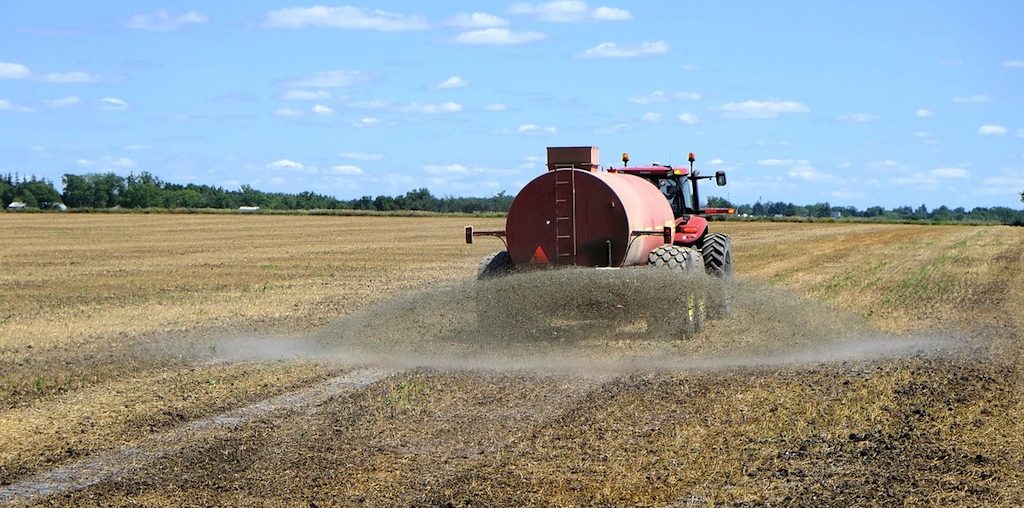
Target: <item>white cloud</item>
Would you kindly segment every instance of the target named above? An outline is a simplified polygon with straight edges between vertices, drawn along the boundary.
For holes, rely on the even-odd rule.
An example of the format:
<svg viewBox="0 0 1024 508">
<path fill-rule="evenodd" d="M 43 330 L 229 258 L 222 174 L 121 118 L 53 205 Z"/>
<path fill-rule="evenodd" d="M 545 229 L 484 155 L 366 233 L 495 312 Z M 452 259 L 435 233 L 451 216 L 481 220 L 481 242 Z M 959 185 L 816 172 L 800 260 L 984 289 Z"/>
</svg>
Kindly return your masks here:
<svg viewBox="0 0 1024 508">
<path fill-rule="evenodd" d="M 912 133 L 912 136 L 916 138 L 923 139 L 929 138 L 930 134 L 926 131 L 916 131 Z"/>
<path fill-rule="evenodd" d="M 837 118 L 840 122 L 849 123 L 867 123 L 872 122 L 878 120 L 879 117 L 876 115 L 868 113 L 855 113 L 851 114 L 846 114 L 842 115 Z"/>
<path fill-rule="evenodd" d="M 21 112 L 31 112 L 33 109 L 27 107 L 14 104 L 9 101 L 0 98 L 0 111 Z"/>
<path fill-rule="evenodd" d="M 306 167 L 301 163 L 287 159 L 280 159 L 267 164 L 266 167 L 268 169 L 287 169 L 300 170 Z"/>
<path fill-rule="evenodd" d="M 921 108 L 916 110 L 915 115 L 918 117 L 925 118 L 933 116 L 933 112 L 927 109 Z"/>
<path fill-rule="evenodd" d="M 325 88 L 350 87 L 363 83 L 369 80 L 369 76 L 365 73 L 361 71 L 334 70 L 316 73 L 315 75 L 289 81 L 288 84 L 294 87 Z"/>
<path fill-rule="evenodd" d="M 346 159 L 365 161 L 373 161 L 382 160 L 384 156 L 380 154 L 361 152 L 343 152 L 339 154 L 339 156 Z"/>
<path fill-rule="evenodd" d="M 455 38 L 455 42 L 462 44 L 475 45 L 520 45 L 538 41 L 547 37 L 543 34 L 538 32 L 516 32 L 503 28 L 487 28 L 484 29 L 460 33 Z"/>
<path fill-rule="evenodd" d="M 498 112 L 507 110 L 507 105 L 500 103 L 493 103 L 486 106 L 485 105 L 485 109 L 489 111 Z"/>
<path fill-rule="evenodd" d="M 828 180 L 832 178 L 832 176 L 828 174 L 820 172 L 811 166 L 793 166 L 787 173 L 790 178 L 798 179 L 815 182 Z"/>
<path fill-rule="evenodd" d="M 208 17 L 196 11 L 191 11 L 178 15 L 174 15 L 170 14 L 166 11 L 161 10 L 150 14 L 142 14 L 134 15 L 125 22 L 124 27 L 132 29 L 154 31 L 174 31 L 189 25 L 207 23 Z"/>
<path fill-rule="evenodd" d="M 770 167 L 787 168 L 786 174 L 789 178 L 799 180 L 814 182 L 835 181 L 837 179 L 835 175 L 817 170 L 810 161 L 803 159 L 763 159 L 756 162 L 758 166 Z"/>
<path fill-rule="evenodd" d="M 332 116 L 335 112 L 333 109 L 325 105 L 319 104 L 315 104 L 311 109 L 312 113 L 322 116 Z"/>
<path fill-rule="evenodd" d="M 950 178 L 965 179 L 969 177 L 969 172 L 964 169 L 956 167 L 946 167 L 942 168 L 937 168 L 927 171 L 926 173 L 929 177 L 940 178 Z"/>
<path fill-rule="evenodd" d="M 129 104 L 124 100 L 117 98 L 105 97 L 100 100 L 99 108 L 106 110 L 125 110 L 129 108 Z"/>
<path fill-rule="evenodd" d="M 719 158 L 715 158 L 708 161 L 708 165 L 711 166 L 717 166 L 721 165 L 725 163 L 725 161 Z"/>
<path fill-rule="evenodd" d="M 354 176 L 363 174 L 363 170 L 359 167 L 354 165 L 335 165 L 330 168 L 332 173 L 344 175 L 350 175 Z"/>
<path fill-rule="evenodd" d="M 29 68 L 23 64 L 7 62 L 0 62 L 0 79 L 25 79 L 31 76 L 31 72 Z"/>
<path fill-rule="evenodd" d="M 1024 61 L 1020 60 L 1010 60 L 1006 61 L 1003 61 L 1002 64 L 1003 67 L 1014 68 L 1024 68 Z"/>
<path fill-rule="evenodd" d="M 323 90 L 314 91 L 302 90 L 289 90 L 283 94 L 282 99 L 293 101 L 304 101 L 325 100 L 329 99 L 333 96 L 329 91 Z"/>
<path fill-rule="evenodd" d="M 641 116 L 641 120 L 650 123 L 659 123 L 661 120 L 661 114 L 654 112 L 647 112 Z"/>
<path fill-rule="evenodd" d="M 795 162 L 808 162 L 806 161 L 795 161 L 792 159 L 763 159 L 756 162 L 760 166 L 779 167 L 792 165 Z"/>
<path fill-rule="evenodd" d="M 933 188 L 943 180 L 954 179 L 966 179 L 970 177 L 970 173 L 965 169 L 957 167 L 942 167 L 924 171 L 918 171 L 907 173 L 903 173 L 890 179 L 889 182 L 896 185 L 929 188 Z"/>
<path fill-rule="evenodd" d="M 449 89 L 462 88 L 467 86 L 469 82 L 457 75 L 454 75 L 439 83 L 434 86 L 437 89 Z"/>
<path fill-rule="evenodd" d="M 628 99 L 631 103 L 641 104 L 660 103 L 668 100 L 668 94 L 661 90 L 655 91 L 645 95 L 635 96 Z"/>
<path fill-rule="evenodd" d="M 654 42 L 644 42 L 638 45 L 626 45 L 620 46 L 616 43 L 612 42 L 604 42 L 597 45 L 582 52 L 580 56 L 584 58 L 632 58 L 656 55 L 666 53 L 669 49 L 669 45 L 663 41 L 658 41 Z"/>
<path fill-rule="evenodd" d="M 631 13 L 624 9 L 609 7 L 599 7 L 593 10 L 583 0 L 555 0 L 550 2 L 536 3 L 517 3 L 512 5 L 508 11 L 513 14 L 529 15 L 543 21 L 553 22 L 570 23 L 592 20 L 607 21 L 615 21 L 628 20 L 632 18 Z"/>
<path fill-rule="evenodd" d="M 631 102 L 637 104 L 643 104 L 660 103 L 665 102 L 671 99 L 675 99 L 689 101 L 702 100 L 701 94 L 693 92 L 675 92 L 670 94 L 660 90 L 644 95 L 635 96 L 628 99 Z"/>
<path fill-rule="evenodd" d="M 45 101 L 46 105 L 50 107 L 55 108 L 66 107 L 76 105 L 82 103 L 79 97 L 73 96 L 68 97 L 53 99 Z"/>
<path fill-rule="evenodd" d="M 677 116 L 677 119 L 684 124 L 690 124 L 690 125 L 698 123 L 698 117 L 691 113 L 682 113 Z"/>
<path fill-rule="evenodd" d="M 122 169 L 128 169 L 136 167 L 137 165 L 135 161 L 129 158 L 123 157 L 108 157 L 110 156 L 104 158 L 105 163 L 110 167 Z"/>
<path fill-rule="evenodd" d="M 842 190 L 837 190 L 830 192 L 830 196 L 835 199 L 850 200 L 862 199 L 867 196 L 865 193 L 860 191 Z"/>
<path fill-rule="evenodd" d="M 52 72 L 39 76 L 34 75 L 28 67 L 22 64 L 9 62 L 0 62 L 0 79 L 26 79 L 33 78 L 40 81 L 52 83 L 90 83 L 99 81 L 101 76 L 79 71 L 75 71 L 63 73 Z"/>
<path fill-rule="evenodd" d="M 467 13 L 462 12 L 457 14 L 446 22 L 447 25 L 466 28 L 486 28 L 499 27 L 508 25 L 508 21 L 500 17 L 486 13 L 479 12 Z"/>
<path fill-rule="evenodd" d="M 999 176 L 995 177 L 987 177 L 982 180 L 982 188 L 979 193 L 992 195 L 1005 194 L 1019 196 L 1020 189 L 1024 189 L 1024 177 L 1010 177 Z"/>
<path fill-rule="evenodd" d="M 300 28 L 311 27 L 385 31 L 397 31 L 424 30 L 431 26 L 423 16 L 412 16 L 379 10 L 374 10 L 349 6 L 329 7 L 323 5 L 303 8 L 288 8 L 268 12 L 264 23 L 266 27 L 283 28 Z"/>
<path fill-rule="evenodd" d="M 506 134 L 535 135 L 553 135 L 557 134 L 557 129 L 554 127 L 541 127 L 534 124 L 521 124 L 515 130 L 505 129 L 499 132 Z"/>
<path fill-rule="evenodd" d="M 461 104 L 452 102 L 445 102 L 438 104 L 427 104 L 413 103 L 401 108 L 400 111 L 425 114 L 452 113 L 463 111 L 463 107 Z"/>
<path fill-rule="evenodd" d="M 1007 128 L 999 125 L 991 125 L 987 124 L 981 126 L 978 130 L 978 134 L 985 135 L 1005 135 L 1007 132 Z"/>
<path fill-rule="evenodd" d="M 619 123 L 596 128 L 592 131 L 597 134 L 612 134 L 624 131 L 629 129 L 630 125 L 626 123 Z"/>
<path fill-rule="evenodd" d="M 298 117 L 303 115 L 302 111 L 288 107 L 283 107 L 285 108 L 280 108 L 274 111 L 273 115 L 280 117 Z"/>
<path fill-rule="evenodd" d="M 791 113 L 805 113 L 810 110 L 807 106 L 799 102 L 789 101 L 775 101 L 771 100 L 767 101 L 749 100 L 742 102 L 728 103 L 723 105 L 719 108 L 727 118 L 756 118 L 760 119 L 771 118 L 777 118 L 780 114 Z"/>
<path fill-rule="evenodd" d="M 101 76 L 79 71 L 72 71 L 74 72 L 60 73 L 48 73 L 39 78 L 40 80 L 51 83 L 91 83 L 99 81 Z"/>
<path fill-rule="evenodd" d="M 347 105 L 349 108 L 358 109 L 382 109 L 387 107 L 390 105 L 388 102 L 376 100 L 372 100 L 370 101 L 360 101 L 352 102 Z"/>
<path fill-rule="evenodd" d="M 591 12 L 591 17 L 596 20 L 611 21 L 623 21 L 632 19 L 632 15 L 628 10 L 610 7 L 598 7 Z"/>
<path fill-rule="evenodd" d="M 382 122 L 378 118 L 372 117 L 365 117 L 360 119 L 353 122 L 352 125 L 358 127 L 366 127 L 371 126 L 378 125 Z"/>
<path fill-rule="evenodd" d="M 966 96 L 958 96 L 953 98 L 953 101 L 957 103 L 986 103 L 991 101 L 991 97 L 981 94 L 976 95 Z"/>
<path fill-rule="evenodd" d="M 80 167 L 90 167 L 94 165 L 93 161 L 87 159 L 81 158 L 76 161 L 76 165 Z"/>
<path fill-rule="evenodd" d="M 428 174 L 437 175 L 443 175 L 464 174 L 469 172 L 469 168 L 461 164 L 455 163 L 456 164 L 444 165 L 424 165 L 423 168 Z"/>
</svg>

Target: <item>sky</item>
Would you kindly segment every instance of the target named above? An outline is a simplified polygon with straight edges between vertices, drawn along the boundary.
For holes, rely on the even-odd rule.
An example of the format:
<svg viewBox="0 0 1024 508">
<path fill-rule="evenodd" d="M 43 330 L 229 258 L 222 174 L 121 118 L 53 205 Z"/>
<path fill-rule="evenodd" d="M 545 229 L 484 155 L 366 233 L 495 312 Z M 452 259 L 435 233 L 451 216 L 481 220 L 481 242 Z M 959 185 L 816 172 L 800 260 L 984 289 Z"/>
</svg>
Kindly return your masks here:
<svg viewBox="0 0 1024 508">
<path fill-rule="evenodd" d="M 685 164 L 687 152 L 696 152 L 698 170 L 728 172 L 729 186 L 709 192 L 742 204 L 759 200 L 858 206 L 1020 206 L 1024 179 L 1024 3 L 1017 1 L 710 2 L 684 1 L 423 2 L 311 3 L 253 0 L 244 2 L 8 0 L 0 3 L 0 170 L 59 180 L 64 173 L 148 171 L 167 181 L 293 192 L 308 190 L 347 199 L 428 187 L 435 195 L 489 196 L 501 191 L 514 193 L 543 171 L 545 146 L 599 146 L 603 165 L 619 165 L 621 152 L 630 152 L 631 164 Z"/>
</svg>

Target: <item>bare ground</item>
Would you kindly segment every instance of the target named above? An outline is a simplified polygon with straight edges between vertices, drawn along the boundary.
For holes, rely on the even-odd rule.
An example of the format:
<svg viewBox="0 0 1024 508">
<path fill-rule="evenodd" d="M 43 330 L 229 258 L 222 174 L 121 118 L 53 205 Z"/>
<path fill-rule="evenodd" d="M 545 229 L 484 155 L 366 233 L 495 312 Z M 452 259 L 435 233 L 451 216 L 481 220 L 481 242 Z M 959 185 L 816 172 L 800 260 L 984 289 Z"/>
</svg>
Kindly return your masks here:
<svg viewBox="0 0 1024 508">
<path fill-rule="evenodd" d="M 297 361 L 224 365 L 138 354 L 151 362 L 122 380 L 133 367 L 112 362 L 115 371 L 62 393 L 10 394 L 11 409 L 0 413 L 0 439 L 6 489 L 56 467 L 85 463 L 160 441 L 158 457 L 79 489 L 66 489 L 34 502 L 50 505 L 524 505 L 570 505 L 761 506 L 1019 505 L 1023 499 L 1020 349 L 1024 320 L 1024 232 L 1012 228 L 727 224 L 722 227 L 733 235 L 741 277 L 752 284 L 765 281 L 862 318 L 872 329 L 895 333 L 935 333 L 955 337 L 963 346 L 943 353 L 763 366 L 754 364 L 711 369 L 636 369 L 590 376 L 579 369 L 567 372 L 405 364 L 403 370 L 364 387 L 349 387 L 312 404 L 289 404 L 279 410 L 257 413 L 211 435 L 193 436 L 181 429 L 278 393 L 300 393 L 343 368 L 333 363 Z M 446 236 L 457 224 L 436 219 L 333 219 L 339 223 L 277 225 L 259 235 L 260 225 L 249 225 L 253 250 L 266 254 L 274 249 L 260 244 L 280 228 L 308 227 L 316 238 L 348 228 L 369 230 L 374 220 L 426 231 L 421 248 L 456 261 L 402 259 L 382 288 L 386 293 L 470 274 L 475 255 Z M 322 280 L 309 272 L 337 270 L 328 240 L 301 248 L 325 253 L 293 271 L 296 288 L 279 288 L 261 302 L 222 312 L 212 305 L 218 327 L 287 330 L 312 313 L 343 315 L 382 300 L 385 294 L 348 298 L 344 309 L 289 300 Z M 193 318 L 188 337 L 215 337 L 219 332 L 198 332 L 207 322 L 181 309 L 155 319 L 118 323 L 123 329 L 175 334 L 165 324 Z M 245 277 L 229 268 L 239 261 L 223 250 L 206 279 L 230 286 Z M 179 290 L 182 282 L 169 278 L 171 307 L 189 299 L 218 300 L 217 291 Z M 53 347 L 37 355 L 45 366 L 67 362 L 88 372 L 90 364 L 74 351 L 63 357 Z M 132 330 L 121 341 L 105 339 L 113 355 L 153 341 Z M 354 273 L 319 297 L 327 301 L 359 286 Z M 110 298 L 132 315 L 151 304 L 116 294 Z M 742 319 L 725 336 L 755 340 L 764 328 L 741 328 Z M 192 221 L 181 234 L 236 226 Z M 147 275 L 134 275 L 140 288 L 167 275 L 156 267 Z M 5 312 L 17 322 L 33 318 L 5 299 Z M 86 325 L 116 310 L 86 312 Z M 172 407 L 181 408 L 178 418 L 153 418 Z M 70 439 L 77 439 L 76 454 L 59 453 Z M 19 269 L 32 276 L 42 272 L 27 260 Z M 54 331 L 52 342 L 65 345 L 69 339 Z M 25 330 L 7 318 L 4 331 Z M 24 338 L 4 343 L 5 348 L 25 344 Z M 60 415 L 79 422 L 69 428 Z M 127 406 L 117 418 L 106 413 Z M 111 441 L 111 428 L 125 436 Z"/>
</svg>

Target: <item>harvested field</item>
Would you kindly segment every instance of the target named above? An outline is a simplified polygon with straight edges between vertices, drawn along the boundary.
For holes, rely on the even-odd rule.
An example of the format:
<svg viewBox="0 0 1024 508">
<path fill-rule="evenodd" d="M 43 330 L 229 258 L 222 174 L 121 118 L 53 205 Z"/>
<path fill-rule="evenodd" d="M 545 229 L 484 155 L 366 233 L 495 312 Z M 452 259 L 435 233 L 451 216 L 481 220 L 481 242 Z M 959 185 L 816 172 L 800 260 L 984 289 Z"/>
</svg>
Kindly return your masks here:
<svg viewBox="0 0 1024 508">
<path fill-rule="evenodd" d="M 1017 506 L 1024 502 L 1024 438 L 1021 355 L 1024 331 L 1024 229 L 1004 227 L 814 224 L 714 223 L 717 230 L 732 234 L 737 266 L 735 314 L 689 340 L 659 341 L 641 322 L 593 329 L 562 327 L 563 336 L 509 342 L 475 334 L 470 280 L 479 259 L 500 243 L 462 244 L 460 218 L 7 214 L 0 224 L 0 454 L 0 501 L 56 505 L 512 505 L 817 506 L 966 505 Z M 528 282 L 565 298 L 595 284 L 589 272 Z M 663 291 L 638 276 L 623 280 L 634 316 Z M 544 307 L 523 297 L 518 312 Z"/>
</svg>

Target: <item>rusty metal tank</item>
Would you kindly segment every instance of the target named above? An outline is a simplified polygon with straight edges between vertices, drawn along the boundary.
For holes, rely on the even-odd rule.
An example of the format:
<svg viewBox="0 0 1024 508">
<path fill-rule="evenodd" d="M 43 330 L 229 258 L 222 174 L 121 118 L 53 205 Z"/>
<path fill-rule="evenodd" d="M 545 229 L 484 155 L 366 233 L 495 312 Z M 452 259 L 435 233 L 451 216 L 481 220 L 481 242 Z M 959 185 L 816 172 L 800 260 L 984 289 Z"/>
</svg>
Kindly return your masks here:
<svg viewBox="0 0 1024 508">
<path fill-rule="evenodd" d="M 635 231 L 660 231 L 674 225 L 674 215 L 669 203 L 655 186 L 641 178 L 626 174 L 596 171 L 596 148 L 594 148 L 593 164 L 569 164 L 570 168 L 560 168 L 549 148 L 549 171 L 532 180 L 519 192 L 508 213 L 505 230 L 509 252 L 516 265 L 628 266 L 647 263 L 648 253 L 664 243 L 663 235 L 635 235 Z"/>
</svg>

